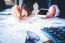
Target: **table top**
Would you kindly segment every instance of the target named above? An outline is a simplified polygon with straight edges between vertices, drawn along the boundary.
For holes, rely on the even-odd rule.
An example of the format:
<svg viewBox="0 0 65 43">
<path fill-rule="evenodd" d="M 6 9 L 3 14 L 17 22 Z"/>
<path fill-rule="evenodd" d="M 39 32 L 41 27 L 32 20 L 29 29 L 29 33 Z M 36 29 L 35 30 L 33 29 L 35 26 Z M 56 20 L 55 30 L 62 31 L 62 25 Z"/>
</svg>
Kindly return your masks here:
<svg viewBox="0 0 65 43">
<path fill-rule="evenodd" d="M 0 31 L 1 38 L 0 36 L 0 41 L 3 41 L 3 43 L 25 43 L 23 41 L 25 40 L 21 40 L 23 39 L 21 38 L 26 39 L 22 37 L 27 37 L 26 36 L 25 32 L 26 33 L 25 31 L 34 31 L 35 32 L 45 27 L 49 27 L 53 26 L 57 27 L 58 26 L 65 26 L 65 19 L 55 18 L 41 19 L 41 18 L 37 16 L 33 16 L 29 18 L 26 20 L 20 20 L 20 21 L 15 19 L 15 18 L 9 15 L 10 16 L 1 16 L 0 21 L 0 29 L 1 33 Z M 5 19 L 2 19 L 3 18 Z M 23 36 L 22 35 L 23 33 Z M 6 39 L 7 39 L 7 40 L 6 41 Z"/>
<path fill-rule="evenodd" d="M 14 24 L 20 23 L 18 24 L 23 25 L 31 28 L 32 25 L 33 29 L 35 27 L 37 27 L 37 30 L 39 28 L 40 30 L 42 26 L 42 28 L 45 27 L 53 27 L 51 26 L 55 27 L 60 26 L 65 26 L 65 19 L 58 18 L 54 18 L 42 19 L 40 17 L 36 16 L 29 17 L 28 19 L 24 20 L 16 20 L 14 17 L 10 16 L 5 16 L 6 19 L 0 20 L 0 23 L 7 24 L 11 24 L 16 23 Z M 3 18 L 3 17 L 2 16 L 2 18 Z"/>
</svg>

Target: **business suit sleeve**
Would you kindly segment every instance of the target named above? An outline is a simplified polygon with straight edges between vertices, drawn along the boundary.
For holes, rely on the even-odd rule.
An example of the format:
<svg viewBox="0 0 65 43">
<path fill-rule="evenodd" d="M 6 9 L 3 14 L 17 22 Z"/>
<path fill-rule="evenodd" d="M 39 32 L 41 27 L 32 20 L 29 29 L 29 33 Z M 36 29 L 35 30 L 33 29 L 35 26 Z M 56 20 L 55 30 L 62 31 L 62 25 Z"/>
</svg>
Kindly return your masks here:
<svg viewBox="0 0 65 43">
<path fill-rule="evenodd" d="M 23 2 L 22 7 L 27 10 L 28 9 L 30 8 L 33 9 L 33 4 L 37 1 L 35 0 L 23 0 Z"/>
<path fill-rule="evenodd" d="M 51 0 L 51 5 L 56 4 L 58 7 L 60 11 L 60 13 L 58 17 L 65 18 L 65 0 Z"/>
<path fill-rule="evenodd" d="M 5 1 L 4 0 L 0 0 L 0 10 L 3 10 L 6 6 Z"/>
</svg>

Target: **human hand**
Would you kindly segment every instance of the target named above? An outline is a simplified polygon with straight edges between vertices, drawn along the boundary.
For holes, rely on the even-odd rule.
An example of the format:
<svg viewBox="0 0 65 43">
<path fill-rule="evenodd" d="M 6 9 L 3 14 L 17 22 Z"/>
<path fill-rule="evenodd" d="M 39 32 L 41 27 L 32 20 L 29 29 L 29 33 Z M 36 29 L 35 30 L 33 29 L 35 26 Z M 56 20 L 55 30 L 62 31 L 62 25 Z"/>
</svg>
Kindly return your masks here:
<svg viewBox="0 0 65 43">
<path fill-rule="evenodd" d="M 22 19 L 26 19 L 27 17 L 27 11 L 25 9 L 21 8 L 19 7 L 21 6 L 15 5 L 12 7 L 12 15 L 17 19 L 21 20 Z"/>
<path fill-rule="evenodd" d="M 40 18 L 44 19 L 49 18 L 53 18 L 55 16 L 56 10 L 55 6 L 54 5 L 50 6 L 50 7 L 46 15 Z"/>
<path fill-rule="evenodd" d="M 47 13 L 46 18 L 53 18 L 56 12 L 56 9 L 54 5 L 52 5 L 49 9 Z"/>
</svg>

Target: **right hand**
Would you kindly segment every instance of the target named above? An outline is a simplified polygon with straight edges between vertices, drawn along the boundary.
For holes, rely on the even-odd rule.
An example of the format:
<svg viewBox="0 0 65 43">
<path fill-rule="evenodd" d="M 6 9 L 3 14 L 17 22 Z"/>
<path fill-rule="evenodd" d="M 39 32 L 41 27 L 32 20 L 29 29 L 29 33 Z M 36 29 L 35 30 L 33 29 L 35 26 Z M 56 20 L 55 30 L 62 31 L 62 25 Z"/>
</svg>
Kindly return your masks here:
<svg viewBox="0 0 65 43">
<path fill-rule="evenodd" d="M 45 19 L 48 18 L 53 18 L 55 16 L 56 10 L 55 6 L 54 5 L 50 6 L 50 7 L 46 15 L 40 18 L 44 19 L 45 17 Z"/>
<path fill-rule="evenodd" d="M 17 19 L 21 19 L 19 20 L 24 19 L 28 18 L 27 17 L 27 11 L 25 9 L 21 8 L 19 7 L 21 6 L 15 5 L 12 7 L 12 15 Z"/>
<path fill-rule="evenodd" d="M 48 17 L 46 18 L 53 18 L 55 16 L 56 10 L 55 6 L 53 4 L 49 9 L 46 16 Z"/>
</svg>

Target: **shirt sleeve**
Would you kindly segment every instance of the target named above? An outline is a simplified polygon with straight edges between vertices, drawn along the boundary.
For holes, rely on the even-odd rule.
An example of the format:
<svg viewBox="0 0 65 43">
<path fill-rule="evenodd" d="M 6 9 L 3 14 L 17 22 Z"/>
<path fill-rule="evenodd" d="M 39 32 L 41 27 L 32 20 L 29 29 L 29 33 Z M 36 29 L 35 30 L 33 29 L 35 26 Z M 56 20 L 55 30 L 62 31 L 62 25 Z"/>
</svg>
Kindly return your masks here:
<svg viewBox="0 0 65 43">
<path fill-rule="evenodd" d="M 33 0 L 23 0 L 22 7 L 27 10 L 28 8 L 32 8 L 33 10 L 33 4 L 37 1 Z"/>
</svg>

